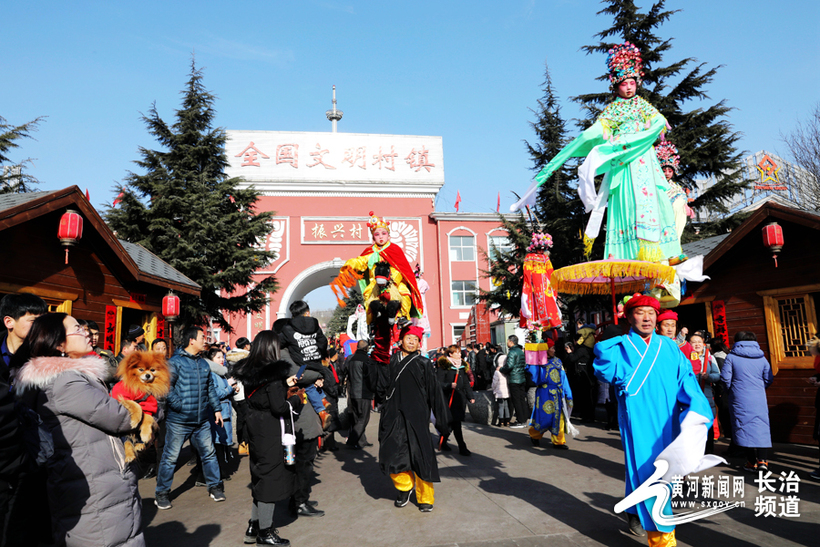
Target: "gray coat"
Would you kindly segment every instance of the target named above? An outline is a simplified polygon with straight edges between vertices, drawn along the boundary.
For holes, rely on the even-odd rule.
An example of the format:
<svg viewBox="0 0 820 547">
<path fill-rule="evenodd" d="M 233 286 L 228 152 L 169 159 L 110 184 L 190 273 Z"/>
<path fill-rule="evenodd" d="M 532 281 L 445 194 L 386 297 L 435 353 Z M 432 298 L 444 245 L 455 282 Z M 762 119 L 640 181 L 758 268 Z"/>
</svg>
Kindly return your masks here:
<svg viewBox="0 0 820 547">
<path fill-rule="evenodd" d="M 733 439 L 739 447 L 771 448 L 771 439 L 766 390 L 773 381 L 772 369 L 756 341 L 744 341 L 735 343 L 730 354 L 726 357 L 721 374 L 721 380 L 725 387 L 730 410 L 733 430 Z"/>
<path fill-rule="evenodd" d="M 34 408 L 52 434 L 55 452 L 47 464 L 48 477 L 47 488 L 55 538 L 57 545 L 92 547 L 124 546 L 133 547 L 145 545 L 141 529 L 141 501 L 137 488 L 137 478 L 124 458 L 123 444 L 119 437 L 132 430 L 134 422 L 142 417 L 138 409 L 134 420 L 126 408 L 108 395 L 104 382 L 110 366 L 100 358 L 39 357 L 31 360 L 19 371 L 17 387 L 25 399 L 34 401 Z"/>
</svg>

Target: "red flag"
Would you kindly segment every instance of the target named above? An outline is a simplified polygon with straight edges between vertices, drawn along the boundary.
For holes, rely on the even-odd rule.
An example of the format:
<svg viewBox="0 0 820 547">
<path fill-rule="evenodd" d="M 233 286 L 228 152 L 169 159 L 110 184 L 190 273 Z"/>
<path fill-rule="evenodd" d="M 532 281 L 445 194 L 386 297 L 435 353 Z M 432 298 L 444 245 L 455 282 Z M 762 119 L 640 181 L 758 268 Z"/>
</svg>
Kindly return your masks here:
<svg viewBox="0 0 820 547">
<path fill-rule="evenodd" d="M 121 204 L 122 199 L 124 196 L 124 192 L 121 191 L 114 200 L 113 203 L 113 207 L 116 207 L 120 202 Z"/>
<path fill-rule="evenodd" d="M 91 202 L 90 201 L 90 195 L 88 189 L 86 189 L 86 193 L 85 194 L 87 201 Z"/>
<path fill-rule="evenodd" d="M 500 191 L 498 194 L 497 205 L 496 213 L 500 212 Z"/>
<path fill-rule="evenodd" d="M 458 212 L 460 203 L 461 202 L 460 191 L 457 191 L 457 197 L 455 203 L 455 208 L 456 212 Z"/>
</svg>

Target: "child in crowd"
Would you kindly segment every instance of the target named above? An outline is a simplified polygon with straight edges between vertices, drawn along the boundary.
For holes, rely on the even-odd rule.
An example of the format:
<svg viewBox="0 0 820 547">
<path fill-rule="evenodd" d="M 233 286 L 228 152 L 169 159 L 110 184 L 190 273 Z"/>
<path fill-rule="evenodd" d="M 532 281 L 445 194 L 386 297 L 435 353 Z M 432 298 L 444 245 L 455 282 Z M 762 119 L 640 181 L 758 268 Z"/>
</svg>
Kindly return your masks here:
<svg viewBox="0 0 820 547">
<path fill-rule="evenodd" d="M 500 352 L 496 358 L 496 366 L 492 382 L 492 390 L 495 400 L 497 423 L 498 427 L 508 427 L 510 422 L 511 416 L 509 405 L 509 393 L 506 376 L 499 371 L 506 361 L 506 355 Z"/>
</svg>

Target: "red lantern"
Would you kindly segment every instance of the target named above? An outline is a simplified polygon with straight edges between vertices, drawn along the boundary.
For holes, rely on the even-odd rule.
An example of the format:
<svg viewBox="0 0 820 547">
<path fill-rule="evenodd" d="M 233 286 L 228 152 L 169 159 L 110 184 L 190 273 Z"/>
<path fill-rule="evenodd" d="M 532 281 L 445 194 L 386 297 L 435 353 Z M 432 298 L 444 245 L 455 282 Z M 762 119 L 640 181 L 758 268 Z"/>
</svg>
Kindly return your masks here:
<svg viewBox="0 0 820 547">
<path fill-rule="evenodd" d="M 773 222 L 763 227 L 762 232 L 764 245 L 772 252 L 775 263 L 775 267 L 777 267 L 777 255 L 781 250 L 784 244 L 784 239 L 782 227 L 775 222 Z"/>
<path fill-rule="evenodd" d="M 180 313 L 180 298 L 171 292 L 162 299 L 162 313 L 168 321 L 173 321 L 177 319 Z"/>
<path fill-rule="evenodd" d="M 68 247 L 75 245 L 82 238 L 83 228 L 83 218 L 77 211 L 69 209 L 61 216 L 58 232 L 58 237 L 61 243 L 66 249 L 66 255 L 65 264 L 68 264 L 68 255 L 69 251 Z"/>
</svg>

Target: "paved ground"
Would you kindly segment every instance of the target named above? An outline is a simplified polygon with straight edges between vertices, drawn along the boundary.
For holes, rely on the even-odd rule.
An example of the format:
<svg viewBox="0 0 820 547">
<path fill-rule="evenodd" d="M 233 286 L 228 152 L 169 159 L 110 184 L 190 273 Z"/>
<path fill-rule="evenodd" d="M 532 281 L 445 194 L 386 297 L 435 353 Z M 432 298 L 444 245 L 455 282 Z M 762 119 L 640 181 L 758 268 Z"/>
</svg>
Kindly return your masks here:
<svg viewBox="0 0 820 547">
<path fill-rule="evenodd" d="M 436 485 L 435 512 L 422 515 L 412 503 L 400 510 L 393 507 L 394 490 L 389 480 L 377 468 L 377 445 L 358 452 L 342 446 L 338 452 L 321 454 L 316 465 L 317 479 L 312 496 L 328 514 L 320 518 L 292 519 L 283 508 L 277 508 L 276 522 L 281 534 L 296 547 L 367 546 L 389 547 L 440 546 L 480 547 L 581 546 L 646 546 L 646 538 L 636 538 L 625 532 L 624 520 L 611 509 L 623 494 L 623 466 L 619 435 L 596 425 L 577 425 L 582 435 L 569 441 L 570 451 L 532 447 L 524 430 L 511 430 L 466 423 L 465 438 L 474 455 L 465 458 L 452 451 L 437 456 L 443 482 Z M 817 448 L 778 444 L 769 468 L 776 475 L 794 470 L 799 477 L 800 518 L 754 517 L 757 488 L 749 474 L 744 477 L 746 507 L 734 509 L 711 518 L 680 526 L 677 535 L 680 546 L 750 547 L 763 545 L 820 546 L 820 484 L 806 477 L 817 464 Z M 154 480 L 140 482 L 144 502 L 143 519 L 149 547 L 214 546 L 240 546 L 251 506 L 247 457 L 242 459 L 232 481 L 226 483 L 227 503 L 213 503 L 202 488 L 195 488 L 190 466 L 183 466 L 176 472 L 171 510 L 158 512 L 153 503 Z M 712 475 L 745 476 L 738 469 L 724 466 L 700 475 Z M 367 435 L 375 441 L 378 414 L 373 414 Z M 735 465 L 743 463 L 735 458 L 729 462 Z M 726 446 L 718 444 L 719 454 Z"/>
</svg>

